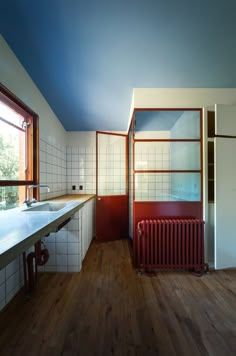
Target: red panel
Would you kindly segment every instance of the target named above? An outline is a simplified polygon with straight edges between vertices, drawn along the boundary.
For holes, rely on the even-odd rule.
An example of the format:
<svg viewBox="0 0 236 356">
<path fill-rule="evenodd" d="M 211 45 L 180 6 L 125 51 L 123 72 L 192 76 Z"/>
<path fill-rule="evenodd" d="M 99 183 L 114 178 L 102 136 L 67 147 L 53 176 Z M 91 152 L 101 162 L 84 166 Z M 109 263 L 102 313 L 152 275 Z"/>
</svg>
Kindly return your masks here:
<svg viewBox="0 0 236 356">
<path fill-rule="evenodd" d="M 138 223 L 138 233 L 134 240 L 134 253 L 137 248 L 140 253 L 136 254 L 135 265 L 139 268 L 146 270 L 165 269 L 181 269 L 194 270 L 199 276 L 203 273 L 205 268 L 204 259 L 204 221 L 199 219 L 167 219 L 149 220 L 145 219 Z M 155 225 L 159 229 L 154 229 Z M 154 260 L 153 256 L 157 256 Z M 155 230 L 155 236 L 153 234 Z"/>
<path fill-rule="evenodd" d="M 120 239 L 128 237 L 128 196 L 103 196 L 97 198 L 96 210 L 96 222 L 97 236 L 97 240 L 102 241 L 108 241 Z"/>
<path fill-rule="evenodd" d="M 135 232 L 137 228 L 137 223 L 144 219 L 149 219 L 172 218 L 189 218 L 202 219 L 202 202 L 182 202 L 178 201 L 176 202 L 134 202 L 134 227 L 133 231 Z"/>
</svg>

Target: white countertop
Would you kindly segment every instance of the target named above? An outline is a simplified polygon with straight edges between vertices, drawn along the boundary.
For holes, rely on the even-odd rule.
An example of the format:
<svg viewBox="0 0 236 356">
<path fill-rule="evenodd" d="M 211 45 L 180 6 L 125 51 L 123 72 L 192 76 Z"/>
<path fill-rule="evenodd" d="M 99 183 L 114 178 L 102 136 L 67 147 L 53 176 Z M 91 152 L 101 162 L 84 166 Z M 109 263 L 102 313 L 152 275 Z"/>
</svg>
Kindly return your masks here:
<svg viewBox="0 0 236 356">
<path fill-rule="evenodd" d="M 86 199 L 80 199 L 78 200 L 68 200 L 68 204 L 61 210 L 52 212 L 42 211 L 29 212 L 25 207 L 14 208 L 0 213 L 0 269 L 12 261 L 12 260 L 25 251 L 37 241 L 49 233 L 55 231 L 59 225 L 73 215 L 83 206 Z M 34 206 L 46 203 L 46 201 L 32 205 Z"/>
</svg>

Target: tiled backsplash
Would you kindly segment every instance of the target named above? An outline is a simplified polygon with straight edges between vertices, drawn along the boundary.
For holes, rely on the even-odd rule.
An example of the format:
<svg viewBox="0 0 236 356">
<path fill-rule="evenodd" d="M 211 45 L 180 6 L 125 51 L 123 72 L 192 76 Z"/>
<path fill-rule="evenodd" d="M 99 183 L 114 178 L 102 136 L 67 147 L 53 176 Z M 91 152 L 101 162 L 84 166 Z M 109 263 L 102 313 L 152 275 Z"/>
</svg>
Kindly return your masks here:
<svg viewBox="0 0 236 356">
<path fill-rule="evenodd" d="M 47 139 L 40 138 L 40 183 L 48 184 L 50 188 L 50 192 L 47 191 L 47 189 L 43 188 L 40 189 L 40 200 L 43 200 L 66 194 L 66 188 L 67 190 L 66 181 L 66 146 L 57 142 L 51 138 Z"/>
<path fill-rule="evenodd" d="M 95 194 L 96 190 L 96 154 L 95 147 L 83 146 L 85 147 L 71 146 L 67 146 L 66 158 L 67 166 L 67 194 Z"/>
<path fill-rule="evenodd" d="M 96 194 L 96 157 L 95 136 L 91 138 L 91 133 L 83 133 L 83 146 L 74 142 L 70 145 L 63 143 L 57 142 L 55 137 L 40 138 L 40 183 L 48 184 L 50 188 L 50 192 L 48 192 L 46 188 L 40 188 L 40 200 L 43 200 L 66 194 Z M 78 133 L 78 141 L 82 141 L 80 139 L 80 133 Z"/>
</svg>

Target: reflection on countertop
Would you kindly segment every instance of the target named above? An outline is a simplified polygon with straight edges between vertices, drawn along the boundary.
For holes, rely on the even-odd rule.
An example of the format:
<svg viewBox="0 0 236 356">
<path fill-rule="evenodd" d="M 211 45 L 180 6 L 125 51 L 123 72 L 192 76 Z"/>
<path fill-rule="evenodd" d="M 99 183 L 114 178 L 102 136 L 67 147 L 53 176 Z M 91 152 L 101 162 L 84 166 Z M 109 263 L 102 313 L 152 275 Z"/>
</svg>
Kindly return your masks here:
<svg viewBox="0 0 236 356">
<path fill-rule="evenodd" d="M 44 236 L 51 232 L 56 231 L 57 227 L 73 215 L 83 206 L 85 202 L 93 198 L 96 195 L 86 194 L 76 195 L 66 195 L 58 197 L 45 201 L 34 204 L 33 206 L 38 206 L 50 201 L 58 201 L 68 202 L 64 208 L 60 210 L 51 212 L 52 211 L 31 211 L 30 214 L 24 206 L 1 212 L 0 215 L 0 269 L 2 268 Z"/>
</svg>

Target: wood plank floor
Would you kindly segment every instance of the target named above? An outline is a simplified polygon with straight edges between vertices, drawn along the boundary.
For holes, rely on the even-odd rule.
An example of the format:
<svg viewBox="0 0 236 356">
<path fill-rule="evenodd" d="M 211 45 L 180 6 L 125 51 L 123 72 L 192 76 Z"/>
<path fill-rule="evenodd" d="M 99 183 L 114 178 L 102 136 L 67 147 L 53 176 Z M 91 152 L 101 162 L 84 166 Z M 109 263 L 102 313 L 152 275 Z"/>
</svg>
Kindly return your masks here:
<svg viewBox="0 0 236 356">
<path fill-rule="evenodd" d="M 132 266 L 129 253 L 128 242 L 124 240 L 107 243 L 92 243 L 85 260 L 82 272 L 76 274 L 54 273 L 41 275 L 37 288 L 28 299 L 20 292 L 0 315 L 0 355 L 4 356 L 31 355 L 29 356 L 78 355 L 86 356 L 95 355 L 138 355 L 191 356 L 200 355 L 225 356 L 236 355 L 236 270 L 212 272 L 200 278 L 184 272 L 161 272 L 151 276 L 138 276 Z"/>
</svg>

